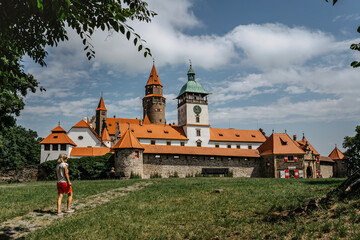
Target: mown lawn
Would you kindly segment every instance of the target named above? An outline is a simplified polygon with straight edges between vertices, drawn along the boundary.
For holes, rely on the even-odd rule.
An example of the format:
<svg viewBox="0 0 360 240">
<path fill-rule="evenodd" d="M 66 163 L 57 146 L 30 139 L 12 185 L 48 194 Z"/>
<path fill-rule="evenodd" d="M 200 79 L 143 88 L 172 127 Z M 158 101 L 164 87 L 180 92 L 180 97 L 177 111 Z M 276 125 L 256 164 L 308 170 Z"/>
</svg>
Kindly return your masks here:
<svg viewBox="0 0 360 240">
<path fill-rule="evenodd" d="M 187 178 L 183 179 L 154 179 L 137 181 L 153 181 L 150 186 L 89 210 L 80 211 L 49 226 L 34 232 L 26 238 L 31 239 L 228 239 L 298 239 L 333 238 L 359 239 L 359 225 L 356 221 L 356 209 L 350 216 L 342 214 L 344 206 L 339 205 L 340 210 L 317 209 L 309 214 L 283 218 L 277 218 L 271 217 L 272 212 L 277 212 L 298 207 L 312 199 L 322 196 L 340 184 L 344 179 L 322 179 L 318 180 L 304 179 L 277 179 L 213 178 Z M 18 204 L 11 204 L 13 208 L 22 210 L 13 210 L 18 214 L 54 204 L 56 200 L 56 191 L 49 196 L 36 197 L 37 187 L 50 194 L 54 187 L 53 183 L 40 182 L 6 187 L 0 187 L 0 213 L 9 204 L 2 195 L 10 193 L 13 188 L 17 189 L 12 197 Z M 75 198 L 85 197 L 91 194 L 108 189 L 133 184 L 130 179 L 117 181 L 101 181 L 73 182 L 76 187 Z M 222 189 L 222 193 L 215 193 L 215 189 Z M 32 208 L 27 205 L 38 205 Z M 23 199 L 18 202 L 17 197 Z M 1 214 L 2 219 L 7 218 Z"/>
</svg>

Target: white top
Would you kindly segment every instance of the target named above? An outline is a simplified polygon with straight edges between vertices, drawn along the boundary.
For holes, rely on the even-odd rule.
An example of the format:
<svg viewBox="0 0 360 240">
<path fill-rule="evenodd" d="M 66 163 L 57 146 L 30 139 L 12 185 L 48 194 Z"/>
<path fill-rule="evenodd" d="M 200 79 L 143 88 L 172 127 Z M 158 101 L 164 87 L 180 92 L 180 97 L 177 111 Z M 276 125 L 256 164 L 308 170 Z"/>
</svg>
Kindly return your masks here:
<svg viewBox="0 0 360 240">
<path fill-rule="evenodd" d="M 58 183 L 66 183 L 67 181 L 66 177 L 65 176 L 65 167 L 69 165 L 68 164 L 64 162 L 61 163 L 56 166 L 56 172 Z"/>
</svg>

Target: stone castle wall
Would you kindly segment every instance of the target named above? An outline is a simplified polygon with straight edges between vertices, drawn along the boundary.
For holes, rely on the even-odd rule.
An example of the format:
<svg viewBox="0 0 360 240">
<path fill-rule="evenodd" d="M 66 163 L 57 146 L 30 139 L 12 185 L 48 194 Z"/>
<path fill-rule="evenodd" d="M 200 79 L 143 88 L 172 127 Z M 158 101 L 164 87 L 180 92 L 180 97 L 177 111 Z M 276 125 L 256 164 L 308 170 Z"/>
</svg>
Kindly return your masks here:
<svg viewBox="0 0 360 240">
<path fill-rule="evenodd" d="M 22 182 L 33 181 L 37 181 L 38 179 L 38 165 L 32 165 L 34 166 L 29 166 L 25 168 L 21 169 L 9 169 L 0 173 L 0 183 Z"/>
<path fill-rule="evenodd" d="M 160 175 L 164 178 L 175 175 L 175 172 L 180 177 L 193 176 L 202 172 L 203 168 L 227 168 L 233 173 L 233 177 L 261 177 L 260 166 L 260 158 L 224 157 L 197 156 L 185 155 L 172 155 L 168 154 L 164 155 L 148 154 L 144 154 L 144 178 L 149 178 L 154 175 Z"/>
<path fill-rule="evenodd" d="M 127 149 L 121 149 L 121 151 L 116 151 L 115 156 L 115 172 L 119 173 L 120 177 L 129 178 L 130 178 L 131 173 L 138 175 L 139 175 L 143 178 L 144 178 L 143 173 L 143 151 L 141 150 Z M 134 157 L 136 156 L 136 152 L 138 152 L 138 157 Z"/>
<path fill-rule="evenodd" d="M 328 163 L 324 162 L 325 163 L 321 163 L 320 168 L 321 176 L 324 178 L 329 178 L 333 177 L 334 173 L 333 165 L 332 163 Z"/>
</svg>

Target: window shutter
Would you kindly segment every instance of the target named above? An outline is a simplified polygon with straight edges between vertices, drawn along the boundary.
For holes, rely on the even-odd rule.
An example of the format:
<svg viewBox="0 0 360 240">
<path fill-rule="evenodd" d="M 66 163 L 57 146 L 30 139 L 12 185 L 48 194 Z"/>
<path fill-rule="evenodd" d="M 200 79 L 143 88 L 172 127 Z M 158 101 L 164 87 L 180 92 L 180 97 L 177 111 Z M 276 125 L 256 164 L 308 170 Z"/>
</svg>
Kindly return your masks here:
<svg viewBox="0 0 360 240">
<path fill-rule="evenodd" d="M 287 162 L 288 162 L 288 156 L 284 156 L 284 161 Z"/>
<path fill-rule="evenodd" d="M 294 156 L 294 161 L 297 162 L 298 160 L 297 155 Z"/>
</svg>

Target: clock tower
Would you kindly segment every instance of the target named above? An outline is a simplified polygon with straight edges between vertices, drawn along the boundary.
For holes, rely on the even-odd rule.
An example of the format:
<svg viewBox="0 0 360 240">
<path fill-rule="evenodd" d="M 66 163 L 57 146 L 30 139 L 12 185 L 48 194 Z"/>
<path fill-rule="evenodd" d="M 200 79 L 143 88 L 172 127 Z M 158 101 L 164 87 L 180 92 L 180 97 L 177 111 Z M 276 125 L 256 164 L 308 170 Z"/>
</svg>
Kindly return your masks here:
<svg viewBox="0 0 360 240">
<path fill-rule="evenodd" d="M 177 97 L 178 103 L 178 125 L 183 127 L 186 134 L 189 139 L 188 146 L 200 146 L 204 147 L 208 146 L 208 144 L 210 137 L 208 111 L 208 105 L 207 96 L 209 93 L 205 91 L 203 87 L 199 83 L 195 81 L 195 73 L 190 64 L 190 68 L 187 73 L 188 77 L 188 81 L 181 89 Z"/>
</svg>

